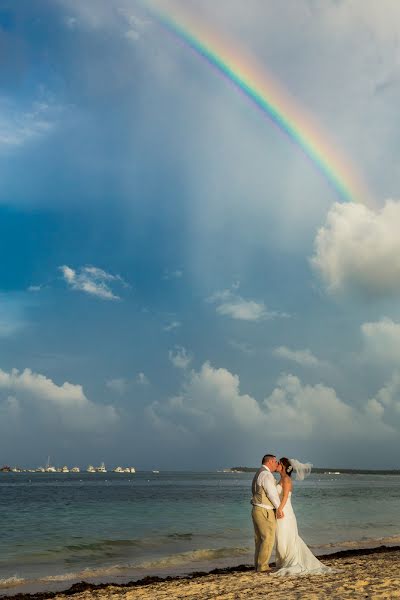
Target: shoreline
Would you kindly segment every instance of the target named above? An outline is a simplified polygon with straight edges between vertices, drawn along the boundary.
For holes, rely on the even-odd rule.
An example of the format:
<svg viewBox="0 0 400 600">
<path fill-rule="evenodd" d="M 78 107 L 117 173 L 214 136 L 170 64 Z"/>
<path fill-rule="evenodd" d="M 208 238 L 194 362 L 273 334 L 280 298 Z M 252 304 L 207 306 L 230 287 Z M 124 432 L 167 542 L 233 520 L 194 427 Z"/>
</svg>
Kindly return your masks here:
<svg viewBox="0 0 400 600">
<path fill-rule="evenodd" d="M 15 600 L 48 600 L 56 598 L 73 597 L 82 594 L 86 597 L 88 592 L 94 592 L 101 598 L 101 592 L 112 589 L 114 594 L 118 591 L 121 593 L 133 591 L 138 588 L 142 588 L 162 584 L 166 585 L 171 584 L 182 584 L 215 576 L 220 577 L 244 574 L 255 574 L 253 565 L 242 564 L 237 566 L 218 568 L 207 571 L 194 571 L 184 575 L 169 576 L 163 577 L 149 575 L 139 580 L 116 584 L 112 582 L 95 584 L 83 581 L 75 583 L 65 590 L 57 591 L 26 593 L 19 593 L 12 595 L 0 595 L 0 599 Z M 400 554 L 400 546 L 388 546 L 382 545 L 377 547 L 371 548 L 350 549 L 319 556 L 324 561 L 340 561 L 347 559 L 365 558 L 372 555 L 382 555 L 394 553 Z M 109 597 L 106 593 L 104 597 Z"/>
</svg>

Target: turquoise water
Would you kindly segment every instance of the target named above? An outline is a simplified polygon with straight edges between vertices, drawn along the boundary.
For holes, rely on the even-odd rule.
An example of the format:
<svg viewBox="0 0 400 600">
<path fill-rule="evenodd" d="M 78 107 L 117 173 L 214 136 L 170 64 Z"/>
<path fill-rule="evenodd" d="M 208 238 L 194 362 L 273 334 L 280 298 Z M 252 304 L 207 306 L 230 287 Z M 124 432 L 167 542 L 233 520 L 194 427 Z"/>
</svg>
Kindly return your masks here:
<svg viewBox="0 0 400 600">
<path fill-rule="evenodd" d="M 0 506 L 2 521 L 0 544 L 0 593 L 4 594 L 22 591 L 65 588 L 77 580 L 122 582 L 152 574 L 169 574 L 251 562 L 253 547 L 253 535 L 250 515 L 249 492 L 252 474 L 244 473 L 179 473 L 96 474 L 22 474 L 0 473 Z M 380 475 L 313 475 L 303 482 L 296 483 L 293 500 L 301 535 L 317 554 L 327 553 L 337 549 L 400 543 L 400 476 Z"/>
</svg>

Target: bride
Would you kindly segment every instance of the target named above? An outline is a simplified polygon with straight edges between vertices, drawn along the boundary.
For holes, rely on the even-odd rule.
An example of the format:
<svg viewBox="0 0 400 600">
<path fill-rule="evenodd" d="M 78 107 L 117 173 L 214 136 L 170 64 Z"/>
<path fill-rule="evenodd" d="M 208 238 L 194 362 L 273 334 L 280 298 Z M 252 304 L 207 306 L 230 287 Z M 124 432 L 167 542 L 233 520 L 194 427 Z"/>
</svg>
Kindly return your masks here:
<svg viewBox="0 0 400 600">
<path fill-rule="evenodd" d="M 312 465 L 309 463 L 303 464 L 296 460 L 284 457 L 280 459 L 277 470 L 280 474 L 280 480 L 276 487 L 281 499 L 281 503 L 277 511 L 277 516 L 284 514 L 283 518 L 277 518 L 276 541 L 277 539 L 276 552 L 276 563 L 278 570 L 273 575 L 278 576 L 312 574 L 316 574 L 332 572 L 332 569 L 324 565 L 316 558 L 298 534 L 297 522 L 295 514 L 292 507 L 291 500 L 293 484 L 291 478 L 293 472 L 296 472 L 296 479 L 301 480 L 311 472 Z"/>
</svg>

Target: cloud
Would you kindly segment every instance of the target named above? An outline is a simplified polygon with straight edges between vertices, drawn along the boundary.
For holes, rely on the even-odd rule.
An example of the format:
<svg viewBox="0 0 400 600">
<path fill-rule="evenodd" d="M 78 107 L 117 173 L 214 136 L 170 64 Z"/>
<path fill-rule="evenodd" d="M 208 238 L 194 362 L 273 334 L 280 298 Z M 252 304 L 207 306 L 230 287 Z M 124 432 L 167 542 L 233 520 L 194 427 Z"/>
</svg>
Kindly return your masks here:
<svg viewBox="0 0 400 600">
<path fill-rule="evenodd" d="M 152 414 L 158 429 L 162 430 L 164 426 L 171 435 L 174 429 L 190 438 L 194 436 L 202 443 L 221 445 L 230 444 L 232 440 L 250 440 L 262 448 L 266 439 L 279 444 L 295 443 L 301 445 L 309 442 L 330 443 L 332 447 L 339 442 L 346 445 L 350 440 L 368 446 L 372 440 L 397 439 L 399 426 L 394 427 L 389 418 L 385 421 L 385 411 L 373 410 L 369 401 L 357 409 L 339 398 L 334 389 L 321 384 L 313 385 L 303 384 L 299 378 L 289 374 L 281 375 L 270 395 L 260 402 L 249 394 L 241 393 L 239 377 L 224 368 L 215 368 L 207 361 L 198 372 L 192 370 L 184 383 L 180 394 L 169 399 L 167 403 L 154 402 L 152 406 Z M 400 376 L 397 384 L 400 392 Z"/>
<path fill-rule="evenodd" d="M 118 422 L 118 415 L 114 407 L 110 405 L 98 405 L 91 401 L 85 396 L 82 386 L 68 382 L 58 385 L 45 376 L 27 369 L 21 372 L 14 368 L 10 373 L 0 369 L 0 409 L 2 425 L 7 426 L 7 415 L 12 414 L 18 417 L 21 427 L 36 429 L 51 432 L 54 427 L 59 433 L 66 432 L 103 432 Z"/>
<path fill-rule="evenodd" d="M 139 372 L 136 377 L 135 381 L 137 384 L 145 386 L 145 385 L 149 385 L 150 382 L 148 378 L 143 372 Z"/>
<path fill-rule="evenodd" d="M 243 298 L 230 289 L 226 289 L 215 293 L 207 299 L 207 302 L 216 304 L 216 311 L 219 315 L 231 317 L 232 319 L 248 321 L 258 321 L 270 319 L 278 317 L 286 317 L 286 314 L 273 311 L 269 311 L 263 302 L 252 300 L 247 300 Z"/>
<path fill-rule="evenodd" d="M 189 355 L 184 347 L 175 346 L 174 350 L 170 350 L 168 354 L 170 360 L 173 365 L 177 368 L 186 369 L 192 360 L 192 357 Z"/>
<path fill-rule="evenodd" d="M 339 398 L 335 390 L 323 384 L 309 385 L 292 375 L 286 373 L 280 377 L 270 395 L 260 401 L 240 390 L 240 381 L 238 376 L 223 368 L 215 368 L 207 361 L 198 372 L 192 370 L 186 377 L 179 394 L 164 402 L 153 402 L 146 413 L 152 425 L 163 438 L 173 440 L 178 438 L 188 448 L 212 448 L 218 455 L 237 460 L 244 454 L 265 448 L 268 440 L 268 448 L 279 447 L 299 453 L 307 452 L 307 458 L 316 461 L 346 458 L 348 452 L 354 449 L 367 452 L 385 442 L 396 444 L 400 430 L 400 422 L 393 423 L 386 408 L 380 410 L 381 398 L 374 400 L 378 408 L 369 400 L 359 407 L 355 407 Z M 398 388 L 400 392 L 400 376 Z"/>
<path fill-rule="evenodd" d="M 167 332 L 172 331 L 178 328 L 182 325 L 182 323 L 176 320 L 174 321 L 172 321 L 163 327 L 163 330 Z"/>
<path fill-rule="evenodd" d="M 400 427 L 400 370 L 396 369 L 393 373 L 388 383 L 386 383 L 368 403 L 368 410 L 370 414 L 386 421 L 395 430 L 399 431 Z"/>
<path fill-rule="evenodd" d="M 171 271 L 169 269 L 165 269 L 163 275 L 162 279 L 165 280 L 179 279 L 183 277 L 183 270 L 178 269 Z"/>
<path fill-rule="evenodd" d="M 158 419 L 158 426 L 177 427 L 190 435 L 194 434 L 207 435 L 212 434 L 216 435 L 220 432 L 229 433 L 234 428 L 244 432 L 249 431 L 256 425 L 258 430 L 266 424 L 259 406 L 254 399 L 247 395 L 241 395 L 239 391 L 239 378 L 225 369 L 214 369 L 209 363 L 205 363 L 199 372 L 192 371 L 184 384 L 180 395 L 170 399 L 166 405 L 154 403 L 152 408 Z"/>
<path fill-rule="evenodd" d="M 375 322 L 367 322 L 361 325 L 361 330 L 364 342 L 364 352 L 366 357 L 376 362 L 376 361 L 391 365 L 396 364 L 400 365 L 400 323 L 397 323 L 388 318 L 383 318 L 379 321 Z"/>
<path fill-rule="evenodd" d="M 35 100 L 28 106 L 21 106 L 12 101 L 5 98 L 0 98 L 0 151 L 9 151 L 21 147 L 30 142 L 40 138 L 52 132 L 57 124 L 61 121 L 61 117 L 65 115 L 65 107 L 55 103 L 51 97 L 43 87 L 39 98 Z"/>
<path fill-rule="evenodd" d="M 73 4 L 68 0 L 58 0 L 59 4 L 63 5 L 69 13 L 75 11 L 73 15 L 70 14 L 64 18 L 64 22 L 67 28 L 72 29 L 80 27 L 95 31 L 104 30 L 112 31 L 117 35 L 133 41 L 139 39 L 142 31 L 148 25 L 148 21 L 133 12 L 132 7 L 132 2 L 129 0 L 120 0 L 116 2 L 112 0 L 96 0 L 96 3 L 87 4 L 79 2 Z"/>
<path fill-rule="evenodd" d="M 118 394 L 122 395 L 127 391 L 128 387 L 129 384 L 127 380 L 123 378 L 116 378 L 109 380 L 106 382 L 106 386 L 111 390 L 118 393 Z"/>
<path fill-rule="evenodd" d="M 285 346 L 281 346 L 274 349 L 273 352 L 274 355 L 280 358 L 295 362 L 301 366 L 310 367 L 314 367 L 319 366 L 323 364 L 309 349 L 297 350 L 292 350 Z"/>
<path fill-rule="evenodd" d="M 99 268 L 91 266 L 86 266 L 77 271 L 66 265 L 59 267 L 63 275 L 65 281 L 71 289 L 82 291 L 106 300 L 119 300 L 120 298 L 110 289 L 109 282 L 117 282 L 125 286 L 127 285 L 119 275 L 112 275 Z"/>
<path fill-rule="evenodd" d="M 400 203 L 389 199 L 382 208 L 376 211 L 360 204 L 334 204 L 328 214 L 326 224 L 319 229 L 315 241 L 315 253 L 310 263 L 321 277 L 329 292 L 338 292 L 356 290 L 368 296 L 381 296 L 394 293 L 400 289 Z"/>
<path fill-rule="evenodd" d="M 114 378 L 106 382 L 106 386 L 112 391 L 117 393 L 122 396 L 126 393 L 130 386 L 132 382 L 124 378 Z M 143 372 L 139 372 L 134 379 L 134 383 L 143 386 L 149 385 L 150 383 L 149 379 Z"/>
</svg>

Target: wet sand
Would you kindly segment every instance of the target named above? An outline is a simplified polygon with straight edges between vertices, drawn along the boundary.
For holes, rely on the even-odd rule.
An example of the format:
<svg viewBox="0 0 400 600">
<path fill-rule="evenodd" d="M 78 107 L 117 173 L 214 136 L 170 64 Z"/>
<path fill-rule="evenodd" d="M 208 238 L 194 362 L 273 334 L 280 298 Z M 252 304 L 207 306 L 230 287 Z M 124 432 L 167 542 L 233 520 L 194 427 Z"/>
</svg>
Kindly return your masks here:
<svg viewBox="0 0 400 600">
<path fill-rule="evenodd" d="M 331 574 L 276 579 L 266 574 L 255 573 L 251 567 L 247 565 L 228 569 L 216 569 L 208 573 L 194 573 L 185 577 L 172 577 L 164 579 L 151 577 L 124 585 L 95 585 L 82 582 L 61 593 L 20 594 L 13 596 L 13 600 L 65 600 L 73 596 L 73 600 L 201 600 L 230 600 L 301 599 L 312 600 L 328 598 L 337 599 L 400 599 L 400 547 L 393 548 L 382 546 L 375 549 L 342 551 L 322 558 L 324 563 L 338 571 Z"/>
</svg>

